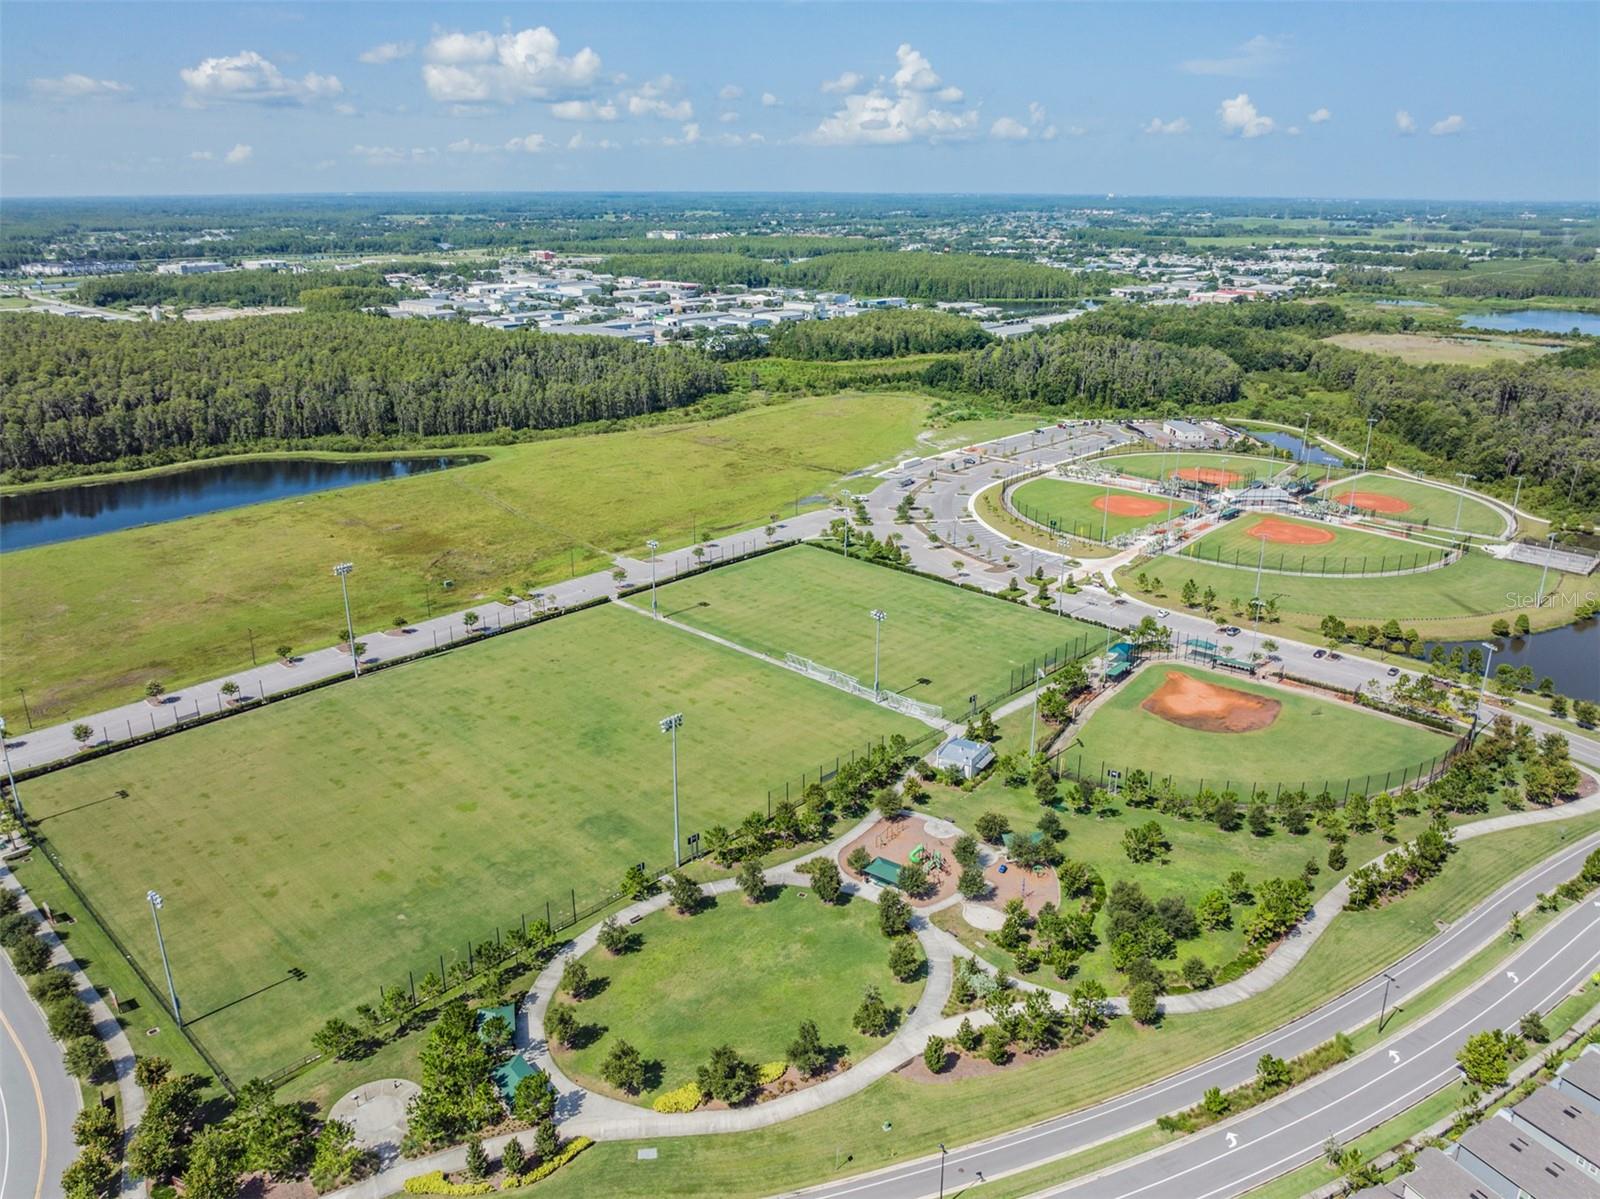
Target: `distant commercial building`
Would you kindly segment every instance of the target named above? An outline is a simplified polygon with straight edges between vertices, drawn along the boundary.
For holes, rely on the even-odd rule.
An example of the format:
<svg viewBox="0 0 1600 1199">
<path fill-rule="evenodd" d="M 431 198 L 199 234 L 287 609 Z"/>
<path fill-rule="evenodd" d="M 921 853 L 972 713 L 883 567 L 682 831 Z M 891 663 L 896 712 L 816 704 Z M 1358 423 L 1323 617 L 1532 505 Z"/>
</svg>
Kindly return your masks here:
<svg viewBox="0 0 1600 1199">
<path fill-rule="evenodd" d="M 1178 419 L 1164 421 L 1162 428 L 1163 433 L 1172 443 L 1183 446 L 1203 446 L 1211 442 L 1212 434 L 1194 422 Z"/>
<path fill-rule="evenodd" d="M 156 274 L 186 276 L 223 272 L 230 269 L 225 263 L 218 261 L 195 261 L 191 262 L 180 262 L 162 263 L 156 267 Z"/>
</svg>

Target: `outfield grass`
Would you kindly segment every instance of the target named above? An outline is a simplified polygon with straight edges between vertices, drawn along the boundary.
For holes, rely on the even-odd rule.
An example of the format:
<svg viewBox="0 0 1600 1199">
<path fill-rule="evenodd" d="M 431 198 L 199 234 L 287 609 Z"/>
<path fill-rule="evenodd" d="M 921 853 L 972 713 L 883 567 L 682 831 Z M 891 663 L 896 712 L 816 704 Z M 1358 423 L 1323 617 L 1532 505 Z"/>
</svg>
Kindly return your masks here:
<svg viewBox="0 0 1600 1199">
<path fill-rule="evenodd" d="M 1279 782 L 1290 788 L 1305 784 L 1314 795 L 1328 781 L 1340 795 L 1347 776 L 1356 775 L 1352 790 L 1368 791 L 1363 778 L 1371 773 L 1378 788 L 1391 770 L 1397 787 L 1402 769 L 1411 771 L 1450 748 L 1451 738 L 1413 724 L 1295 690 L 1250 682 L 1230 673 L 1157 661 L 1148 665 L 1107 699 L 1072 736 L 1061 760 L 1064 766 L 1096 777 L 1101 768 L 1140 769 L 1190 789 L 1203 779 L 1216 790 L 1227 781 L 1244 796 L 1252 783 L 1273 792 Z M 1216 733 L 1183 727 L 1143 709 L 1140 705 L 1174 673 L 1211 684 L 1277 700 L 1282 706 L 1274 722 L 1261 730 L 1239 733 Z"/>
<path fill-rule="evenodd" d="M 580 907 L 611 891 L 634 861 L 659 866 L 672 860 L 671 759 L 657 719 L 676 710 L 685 714 L 679 757 L 684 835 L 766 807 L 767 792 L 883 735 L 924 732 L 922 726 L 820 684 L 609 606 L 576 614 L 437 658 L 409 664 L 34 780 L 29 786 L 29 809 L 91 900 L 152 977 L 160 975 L 143 892 L 160 887 L 167 947 L 192 1029 L 237 1080 L 282 1066 L 307 1052 L 315 1026 L 392 986 L 465 954 L 465 944 L 574 902 Z"/>
<path fill-rule="evenodd" d="M 1506 523 L 1496 510 L 1481 501 L 1423 483 L 1378 473 L 1355 475 L 1318 492 L 1320 497 L 1337 503 L 1348 504 L 1350 492 L 1364 492 L 1393 497 L 1410 505 L 1410 510 L 1393 514 L 1379 513 L 1380 518 L 1428 525 L 1437 530 L 1456 530 L 1458 504 L 1460 509 L 1459 527 L 1462 531 L 1493 535 L 1502 534 Z"/>
<path fill-rule="evenodd" d="M 1221 470 L 1242 476 L 1244 481 L 1270 480 L 1287 470 L 1310 477 L 1321 478 L 1325 468 L 1312 464 L 1296 464 L 1288 458 L 1274 457 L 1264 449 L 1257 453 L 1239 451 L 1225 452 L 1176 452 L 1164 454 L 1159 451 L 1115 454 L 1093 460 L 1091 465 L 1107 467 L 1131 476 L 1159 481 L 1168 478 L 1175 472 L 1186 470 Z"/>
<path fill-rule="evenodd" d="M 1005 482 L 1001 481 L 980 489 L 973 497 L 973 511 L 991 528 L 1021 546 L 1040 548 L 1067 554 L 1080 559 L 1090 559 L 1111 556 L 1116 552 L 1113 548 L 1096 542 L 1070 539 L 1066 541 L 1020 519 L 1004 507 L 1001 496 Z"/>
<path fill-rule="evenodd" d="M 951 716 L 960 717 L 975 692 L 982 703 L 1029 680 L 1034 663 L 1100 645 L 1106 633 L 1096 626 L 971 592 L 927 578 L 804 546 L 748 560 L 660 588 L 657 601 L 663 615 L 776 657 L 793 652 L 872 685 L 875 635 L 874 608 L 886 612 L 877 655 L 882 688 L 940 706 Z M 647 608 L 649 595 L 642 593 L 631 602 Z"/>
<path fill-rule="evenodd" d="M 766 522 L 771 513 L 792 513 L 797 500 L 826 491 L 845 473 L 913 446 L 927 403 L 910 394 L 878 393 L 796 400 L 710 421 L 504 447 L 473 448 L 490 461 L 448 471 L 342 489 L 12 553 L 0 574 L 0 669 L 7 681 L 0 712 L 16 728 L 24 723 L 17 687 L 25 687 L 34 723 L 48 723 L 135 699 L 148 679 L 161 679 L 170 690 L 241 667 L 251 660 L 250 633 L 261 654 L 282 643 L 301 648 L 332 644 L 342 621 L 330 565 L 347 559 L 358 564 L 350 595 L 358 631 L 457 607 L 506 586 L 541 585 L 605 566 L 615 552 L 639 553 L 649 537 L 669 547 Z"/>
<path fill-rule="evenodd" d="M 1083 1108 L 1176 1071 L 1309 1011 L 1436 934 L 1436 921 L 1454 920 L 1511 877 L 1600 825 L 1600 814 L 1485 837 L 1462 845 L 1439 878 L 1397 902 L 1371 912 L 1341 914 L 1288 977 L 1261 996 L 1219 1011 L 1165 1018 L 1160 1028 L 1144 1029 L 1121 1019 L 1085 1046 L 1036 1059 L 1024 1057 L 1001 1071 L 956 1082 L 928 1084 L 894 1073 L 857 1095 L 813 1114 L 756 1132 L 713 1137 L 608 1142 L 595 1146 L 538 1187 L 542 1197 L 648 1192 L 654 1195 L 756 1196 L 835 1179 L 923 1156 L 939 1143 L 966 1144 L 1059 1112 Z M 636 1151 L 643 1146 L 658 1147 L 659 1159 L 640 1163 Z M 1194 1095 L 1174 1095 L 1174 1107 L 1200 1099 Z"/>
<path fill-rule="evenodd" d="M 1423 365 L 1484 366 L 1500 361 L 1525 362 L 1553 352 L 1556 347 L 1515 340 L 1484 337 L 1458 337 L 1413 333 L 1347 333 L 1328 337 L 1327 341 L 1347 349 L 1400 358 L 1404 362 Z"/>
<path fill-rule="evenodd" d="M 1393 617 L 1405 627 L 1415 627 L 1426 639 L 1441 640 L 1488 635 L 1492 619 L 1526 614 L 1535 630 L 1567 623 L 1579 598 L 1593 591 L 1593 581 L 1551 571 L 1546 586 L 1547 604 L 1534 608 L 1541 572 L 1539 567 L 1496 559 L 1483 552 L 1469 552 L 1450 565 L 1422 573 L 1374 578 L 1334 578 L 1281 574 L 1265 577 L 1262 597 L 1275 599 L 1285 627 L 1316 635 L 1322 617 L 1330 613 L 1351 624 L 1382 624 Z M 1117 584 L 1167 607 L 1177 607 L 1183 583 L 1192 578 L 1200 589 L 1213 588 L 1222 604 L 1247 601 L 1254 593 L 1254 572 L 1171 556 L 1162 556 L 1118 571 Z M 1161 587 L 1139 587 L 1138 574 L 1161 579 Z"/>
<path fill-rule="evenodd" d="M 1196 508 L 1193 504 L 1129 489 L 1111 488 L 1047 476 L 1021 484 L 1010 493 L 1011 502 L 1026 518 L 1073 536 L 1105 542 L 1123 534 L 1190 513 Z M 1119 515 L 1103 512 L 1095 503 L 1121 499 L 1158 502 L 1162 505 L 1155 513 L 1142 515 Z"/>
<path fill-rule="evenodd" d="M 925 983 L 921 975 L 908 983 L 897 982 L 887 965 L 889 942 L 877 928 L 877 907 L 861 899 L 828 906 L 809 894 L 788 887 L 772 889 L 764 903 L 751 906 L 738 891 L 717 897 L 713 906 L 689 918 L 666 910 L 634 926 L 644 941 L 639 951 L 613 958 L 598 948 L 584 959 L 592 975 L 606 980 L 598 995 L 577 1005 L 580 1022 L 601 1030 L 578 1049 L 556 1051 L 562 1070 L 600 1093 L 619 1094 L 600 1080 L 600 1066 L 618 1040 L 630 1042 L 653 1067 L 640 1102 L 692 1079 L 716 1047 L 728 1043 L 748 1062 L 782 1062 L 802 1020 L 814 1020 L 825 1045 L 836 1048 L 843 1058 L 858 1061 L 887 1041 L 859 1034 L 850 1022 L 867 986 L 878 986 L 886 1004 L 902 1013 L 915 1004 Z"/>
<path fill-rule="evenodd" d="M 1446 551 L 1439 546 L 1320 521 L 1306 520 L 1271 513 L 1247 513 L 1214 528 L 1179 551 L 1185 557 L 1235 566 L 1252 574 L 1258 565 L 1268 572 L 1330 574 L 1357 574 L 1369 572 L 1408 570 L 1442 560 Z M 1332 534 L 1332 540 L 1313 545 L 1298 545 L 1266 540 L 1263 554 L 1263 540 L 1254 533 L 1263 523 L 1287 525 L 1317 535 Z"/>
</svg>

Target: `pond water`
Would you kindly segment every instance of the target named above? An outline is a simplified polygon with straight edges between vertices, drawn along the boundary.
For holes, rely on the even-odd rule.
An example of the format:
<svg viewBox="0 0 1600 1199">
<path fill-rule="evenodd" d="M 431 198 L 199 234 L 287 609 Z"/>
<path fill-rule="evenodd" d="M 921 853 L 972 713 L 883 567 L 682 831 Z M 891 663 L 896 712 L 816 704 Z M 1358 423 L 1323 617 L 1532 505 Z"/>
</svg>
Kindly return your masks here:
<svg viewBox="0 0 1600 1199">
<path fill-rule="evenodd" d="M 1273 446 L 1290 452 L 1296 461 L 1305 461 L 1316 465 L 1343 466 L 1343 459 L 1329 453 L 1316 444 L 1303 442 L 1300 436 L 1282 432 L 1268 432 L 1251 430 L 1250 436 Z"/>
<path fill-rule="evenodd" d="M 380 480 L 406 477 L 480 461 L 479 456 L 347 460 L 270 459 L 196 466 L 181 471 L 104 483 L 80 483 L 0 497 L 0 551 L 9 552 L 143 525 L 156 524 L 217 511 Z"/>
<path fill-rule="evenodd" d="M 1584 334 L 1600 336 L 1600 315 L 1574 310 L 1544 309 L 1527 309 L 1507 312 L 1466 314 L 1458 318 L 1461 325 L 1468 328 L 1509 332 L 1524 330 L 1533 330 L 1550 333 L 1569 333 L 1575 329 Z"/>
<path fill-rule="evenodd" d="M 1600 622 L 1592 619 L 1521 637 L 1489 638 L 1487 642 L 1497 647 L 1491 663 L 1491 671 L 1502 664 L 1532 667 L 1536 682 L 1547 676 L 1554 681 L 1556 691 L 1571 698 L 1600 701 Z M 1459 645 L 1466 655 L 1482 641 L 1441 642 L 1447 654 Z M 1431 656 L 1432 644 L 1424 646 L 1424 656 Z"/>
</svg>

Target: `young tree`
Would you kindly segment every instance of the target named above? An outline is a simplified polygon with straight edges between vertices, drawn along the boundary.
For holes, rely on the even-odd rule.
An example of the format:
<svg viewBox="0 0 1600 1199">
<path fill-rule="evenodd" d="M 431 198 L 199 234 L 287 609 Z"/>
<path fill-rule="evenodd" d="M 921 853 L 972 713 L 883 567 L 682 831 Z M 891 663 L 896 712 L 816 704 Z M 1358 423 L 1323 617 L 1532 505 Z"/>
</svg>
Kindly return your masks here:
<svg viewBox="0 0 1600 1199">
<path fill-rule="evenodd" d="M 1488 1088 L 1504 1085 L 1508 1078 L 1509 1068 L 1505 1033 L 1496 1029 L 1478 1033 L 1468 1039 L 1456 1056 L 1466 1077 L 1475 1087 Z"/>
<path fill-rule="evenodd" d="M 105 1046 L 96 1036 L 84 1036 L 72 1040 L 65 1049 L 64 1058 L 67 1071 L 75 1077 L 86 1083 L 94 1083 L 106 1078 L 112 1062 Z"/>
<path fill-rule="evenodd" d="M 1213 889 L 1203 894 L 1196 905 L 1195 914 L 1202 927 L 1209 930 L 1229 927 L 1231 923 L 1231 906 L 1227 896 L 1221 889 Z"/>
<path fill-rule="evenodd" d="M 847 857 L 846 864 L 851 871 L 858 875 L 862 875 L 870 864 L 873 856 L 864 846 L 858 845 L 852 849 Z"/>
<path fill-rule="evenodd" d="M 157 680 L 151 680 L 145 685 L 144 692 L 147 700 L 157 703 L 161 702 L 166 690 L 163 684 Z"/>
<path fill-rule="evenodd" d="M 474 1135 L 467 1138 L 466 1144 L 465 1170 L 467 1179 L 472 1182 L 482 1181 L 487 1175 L 489 1170 L 489 1161 L 480 1137 Z"/>
<path fill-rule="evenodd" d="M 581 1000 L 587 996 L 591 982 L 588 970 L 581 960 L 572 959 L 564 966 L 559 985 L 559 990 L 566 993 L 575 1000 Z"/>
<path fill-rule="evenodd" d="M 307 1116 L 299 1104 L 280 1104 L 275 1101 L 275 1092 L 270 1082 L 253 1078 L 241 1087 L 225 1125 L 235 1137 L 241 1152 L 240 1169 L 245 1172 L 264 1172 L 280 1178 L 288 1176 L 300 1169 L 309 1146 L 307 1140 L 311 1125 Z"/>
<path fill-rule="evenodd" d="M 292 665 L 293 661 L 293 650 L 290 645 L 284 644 L 276 647 L 274 651 L 279 661 L 286 665 Z"/>
<path fill-rule="evenodd" d="M 552 1043 L 569 1047 L 580 1025 L 575 1010 L 571 1005 L 552 1002 L 546 1012 L 544 1023 L 547 1036 Z"/>
<path fill-rule="evenodd" d="M 687 915 L 695 913 L 701 906 L 704 898 L 700 886 L 680 871 L 675 871 L 669 876 L 668 891 L 672 905 L 679 913 Z"/>
<path fill-rule="evenodd" d="M 813 891 L 822 902 L 829 904 L 836 903 L 842 892 L 842 878 L 835 860 L 831 857 L 813 858 L 810 878 Z"/>
<path fill-rule="evenodd" d="M 1292 1076 L 1289 1066 L 1283 1059 L 1270 1054 L 1263 1054 L 1258 1060 L 1256 1067 L 1256 1079 L 1258 1087 L 1269 1092 L 1282 1089 L 1292 1084 Z"/>
<path fill-rule="evenodd" d="M 618 1040 L 601 1064 L 601 1076 L 610 1085 L 629 1094 L 636 1094 L 644 1088 L 646 1076 L 645 1062 L 637 1049 L 625 1040 Z"/>
<path fill-rule="evenodd" d="M 879 928 L 886 937 L 898 937 L 910 931 L 912 919 L 912 909 L 898 891 L 886 888 L 879 900 L 878 906 Z"/>
<path fill-rule="evenodd" d="M 476 611 L 468 609 L 462 616 L 462 623 L 469 632 L 480 622 L 480 616 Z"/>
<path fill-rule="evenodd" d="M 201 1130 L 194 1138 L 188 1150 L 186 1167 L 183 1174 L 183 1192 L 187 1199 L 233 1199 L 238 1189 L 241 1154 L 238 1144 L 225 1127 L 212 1126 Z"/>
<path fill-rule="evenodd" d="M 88 749 L 88 744 L 94 733 L 92 726 L 83 722 L 78 722 L 73 725 L 71 732 L 73 740 L 79 744 L 80 748 Z"/>
<path fill-rule="evenodd" d="M 508 1179 L 513 1178 L 523 1173 L 526 1167 L 526 1154 L 519 1138 L 514 1137 L 502 1148 L 501 1167 Z"/>
<path fill-rule="evenodd" d="M 350 1060 L 360 1055 L 366 1045 L 365 1039 L 356 1028 L 340 1018 L 332 1017 L 312 1036 L 312 1045 L 319 1053 L 341 1059 Z"/>
<path fill-rule="evenodd" d="M 373 1163 L 375 1155 L 356 1144 L 354 1129 L 349 1123 L 335 1119 L 328 1119 L 324 1124 L 316 1141 L 310 1172 L 311 1183 L 319 1193 L 344 1185 L 362 1176 Z"/>
<path fill-rule="evenodd" d="M 923 1061 L 926 1068 L 930 1073 L 937 1074 L 944 1070 L 947 1057 L 947 1051 L 945 1039 L 937 1035 L 930 1035 L 925 1045 L 923 1053 Z"/>
<path fill-rule="evenodd" d="M 1203 960 L 1197 956 L 1192 956 L 1183 963 L 1182 971 L 1185 982 L 1194 990 L 1202 990 L 1210 988 L 1213 984 L 1214 978 L 1212 971 Z"/>
<path fill-rule="evenodd" d="M 525 1077 L 519 1081 L 512 1098 L 512 1113 L 518 1119 L 534 1125 L 552 1119 L 558 1097 L 555 1087 L 546 1074 L 539 1072 Z"/>
<path fill-rule="evenodd" d="M 962 869 L 957 881 L 958 892 L 966 899 L 973 900 L 984 894 L 988 889 L 989 885 L 981 869 L 974 867 L 967 867 Z"/>
<path fill-rule="evenodd" d="M 755 1066 L 742 1060 L 730 1045 L 722 1045 L 713 1050 L 708 1064 L 697 1070 L 697 1081 L 702 1092 L 729 1105 L 736 1105 L 746 1100 L 757 1085 L 757 1071 Z"/>
<path fill-rule="evenodd" d="M 753 904 L 760 903 L 766 894 L 766 881 L 760 862 L 754 858 L 747 858 L 740 864 L 737 874 L 738 885 L 748 901 Z"/>
<path fill-rule="evenodd" d="M 1149 981 L 1138 983 L 1130 989 L 1128 997 L 1129 1014 L 1139 1024 L 1148 1026 L 1153 1025 L 1160 1019 L 1160 1012 L 1155 988 Z"/>
<path fill-rule="evenodd" d="M 1524 1040 L 1542 1044 L 1547 1043 L 1550 1038 L 1550 1033 L 1537 1010 L 1528 1012 L 1519 1022 L 1519 1033 Z"/>
<path fill-rule="evenodd" d="M 656 885 L 642 863 L 634 863 L 627 868 L 621 881 L 620 888 L 621 893 L 630 900 L 637 901 L 648 897 L 654 893 Z"/>
<path fill-rule="evenodd" d="M 893 1015 L 885 1004 L 880 990 L 875 986 L 868 986 L 864 992 L 862 1000 L 852 1018 L 853 1026 L 863 1035 L 879 1037 L 887 1035 L 893 1025 Z"/>
<path fill-rule="evenodd" d="M 907 896 L 920 897 L 927 890 L 928 884 L 927 872 L 920 864 L 912 862 L 908 862 L 900 867 L 898 882 L 899 889 Z"/>
<path fill-rule="evenodd" d="M 905 937 L 896 937 L 891 944 L 888 960 L 890 970 L 899 981 L 908 982 L 920 972 L 923 960 L 914 939 Z"/>
<path fill-rule="evenodd" d="M 807 1020 L 800 1023 L 795 1040 L 788 1046 L 786 1058 L 802 1074 L 809 1077 L 819 1073 L 828 1063 L 830 1056 L 822 1042 L 816 1025 L 813 1021 Z"/>
<path fill-rule="evenodd" d="M 984 841 L 993 845 L 1000 845 L 1005 834 L 1010 831 L 1009 820 L 1002 814 L 991 811 L 987 811 L 979 815 L 975 823 L 976 834 Z"/>
<path fill-rule="evenodd" d="M 618 956 L 630 952 L 638 947 L 642 939 L 637 932 L 618 923 L 615 916 L 607 918 L 600 927 L 597 934 L 598 943 L 612 956 Z"/>
</svg>

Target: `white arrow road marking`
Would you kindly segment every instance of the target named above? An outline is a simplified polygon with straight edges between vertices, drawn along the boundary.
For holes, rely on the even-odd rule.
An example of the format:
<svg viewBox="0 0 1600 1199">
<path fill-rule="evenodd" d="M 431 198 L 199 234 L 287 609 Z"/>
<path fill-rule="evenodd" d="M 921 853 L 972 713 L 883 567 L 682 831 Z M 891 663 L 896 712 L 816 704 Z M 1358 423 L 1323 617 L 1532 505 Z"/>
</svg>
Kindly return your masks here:
<svg viewBox="0 0 1600 1199">
<path fill-rule="evenodd" d="M 1510 979 L 1513 985 L 1517 985 L 1520 981 L 1516 973 L 1508 970 L 1506 973 L 1506 977 Z"/>
<path fill-rule="evenodd" d="M 1390 1049 L 1388 1053 L 1391 1060 L 1394 1064 L 1398 1064 L 1401 1062 L 1401 1058 L 1397 1051 Z"/>
<path fill-rule="evenodd" d="M 1230 1132 L 1226 1134 L 1227 1142 L 1230 1150 L 1237 1147 L 1238 1139 L 1237 1134 Z"/>
</svg>

